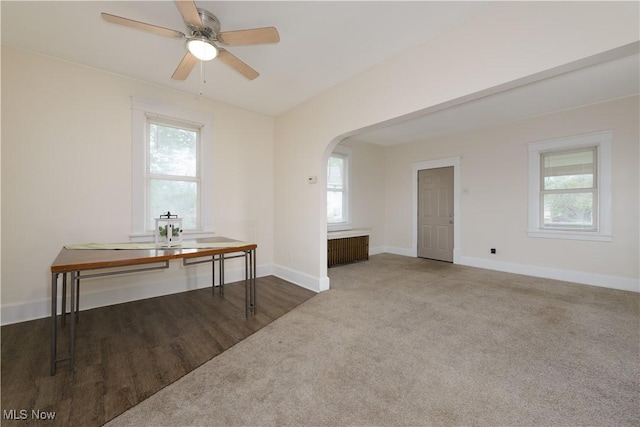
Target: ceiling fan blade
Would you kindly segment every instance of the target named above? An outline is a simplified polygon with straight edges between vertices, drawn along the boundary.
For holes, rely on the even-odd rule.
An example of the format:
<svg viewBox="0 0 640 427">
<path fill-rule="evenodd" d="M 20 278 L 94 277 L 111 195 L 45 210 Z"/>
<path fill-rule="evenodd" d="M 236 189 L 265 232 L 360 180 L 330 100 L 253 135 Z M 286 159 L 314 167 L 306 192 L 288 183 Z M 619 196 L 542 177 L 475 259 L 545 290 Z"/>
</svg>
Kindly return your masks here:
<svg viewBox="0 0 640 427">
<path fill-rule="evenodd" d="M 263 27 L 265 28 L 260 28 L 241 30 L 222 32 L 218 34 L 218 40 L 222 43 L 228 45 L 250 45 L 255 44 L 276 43 L 280 41 L 279 33 L 275 27 Z"/>
<path fill-rule="evenodd" d="M 175 2 L 182 16 L 183 16 L 184 22 L 190 25 L 198 27 L 204 27 L 197 8 L 193 0 L 175 0 Z"/>
<path fill-rule="evenodd" d="M 232 54 L 226 50 L 220 48 L 217 57 L 219 59 L 223 62 L 248 79 L 253 80 L 259 76 L 259 73 Z"/>
<path fill-rule="evenodd" d="M 187 52 L 178 66 L 174 72 L 171 78 L 175 80 L 185 80 L 189 75 L 193 69 L 198 60 L 194 55 L 187 51 Z"/>
<path fill-rule="evenodd" d="M 179 31 L 174 30 L 125 18 L 107 13 L 101 13 L 103 19 L 107 22 L 114 24 L 126 26 L 154 33 L 159 35 L 176 38 L 181 38 L 185 37 L 185 34 Z"/>
</svg>

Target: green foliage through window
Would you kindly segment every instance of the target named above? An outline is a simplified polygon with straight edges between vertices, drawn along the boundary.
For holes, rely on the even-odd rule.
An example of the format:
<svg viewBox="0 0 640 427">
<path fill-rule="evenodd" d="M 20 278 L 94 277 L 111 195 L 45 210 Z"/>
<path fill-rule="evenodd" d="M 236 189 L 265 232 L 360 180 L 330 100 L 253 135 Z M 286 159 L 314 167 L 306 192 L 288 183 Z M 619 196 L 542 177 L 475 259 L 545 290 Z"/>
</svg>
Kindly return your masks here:
<svg viewBox="0 0 640 427">
<path fill-rule="evenodd" d="M 542 178 L 541 187 L 542 192 L 543 226 L 547 228 L 582 229 L 595 229 L 594 217 L 596 202 L 596 147 L 589 147 L 582 149 L 541 153 Z"/>
<path fill-rule="evenodd" d="M 199 130 L 191 128 L 187 125 L 182 126 L 173 124 L 169 124 L 150 119 L 148 123 L 148 157 L 147 180 L 147 229 L 152 230 L 154 226 L 154 221 L 159 215 L 168 211 L 179 215 L 183 220 L 183 229 L 194 229 L 199 227 L 199 175 L 198 166 Z"/>
</svg>

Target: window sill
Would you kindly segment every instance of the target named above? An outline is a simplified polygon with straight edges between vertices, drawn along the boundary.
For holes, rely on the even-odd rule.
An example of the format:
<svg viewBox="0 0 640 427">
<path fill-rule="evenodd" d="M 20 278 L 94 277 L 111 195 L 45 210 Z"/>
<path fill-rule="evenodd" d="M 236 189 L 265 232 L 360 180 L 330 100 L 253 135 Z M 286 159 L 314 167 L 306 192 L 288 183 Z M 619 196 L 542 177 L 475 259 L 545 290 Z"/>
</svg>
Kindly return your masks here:
<svg viewBox="0 0 640 427">
<path fill-rule="evenodd" d="M 183 240 L 191 240 L 201 238 L 207 238 L 214 237 L 215 234 L 214 231 L 197 230 L 199 231 L 192 230 L 194 231 L 183 231 Z M 151 232 L 146 232 L 144 233 L 134 233 L 130 234 L 129 238 L 131 242 L 151 242 L 155 240 L 155 235 Z"/>
<path fill-rule="evenodd" d="M 370 229 L 360 228 L 362 229 L 334 230 L 336 231 L 330 230 L 328 231 L 327 236 L 328 240 L 340 238 L 352 237 L 365 236 L 370 236 Z"/>
<path fill-rule="evenodd" d="M 328 232 L 339 231 L 344 231 L 351 230 L 352 226 L 348 223 L 328 223 L 327 226 L 327 230 Z"/>
<path fill-rule="evenodd" d="M 528 237 L 540 238 L 561 239 L 592 241 L 603 241 L 607 242 L 612 241 L 612 235 L 590 232 L 575 232 L 563 230 L 562 231 L 544 230 L 528 230 Z"/>
</svg>

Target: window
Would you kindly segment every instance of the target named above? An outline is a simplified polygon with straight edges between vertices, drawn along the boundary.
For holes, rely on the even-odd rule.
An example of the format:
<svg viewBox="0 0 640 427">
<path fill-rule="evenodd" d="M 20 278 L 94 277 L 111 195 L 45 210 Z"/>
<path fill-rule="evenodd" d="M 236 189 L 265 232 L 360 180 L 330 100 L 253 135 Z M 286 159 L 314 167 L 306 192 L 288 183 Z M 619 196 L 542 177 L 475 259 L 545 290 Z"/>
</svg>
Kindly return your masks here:
<svg viewBox="0 0 640 427">
<path fill-rule="evenodd" d="M 350 152 L 347 147 L 337 147 L 329 158 L 327 168 L 327 221 L 330 226 L 348 225 L 349 220 L 349 168 Z"/>
<path fill-rule="evenodd" d="M 146 231 L 153 231 L 155 224 L 155 218 L 169 210 L 183 218 L 183 229 L 188 230 L 198 229 L 200 224 L 199 205 L 200 191 L 199 159 L 200 129 L 181 123 L 172 123 L 156 117 L 147 117 L 147 159 L 146 184 L 147 188 L 146 215 Z"/>
<path fill-rule="evenodd" d="M 597 181 L 596 170 L 597 162 L 596 147 L 588 147 L 574 150 L 541 153 L 541 177 L 540 206 L 542 210 L 540 217 L 541 221 L 540 228 L 575 230 L 596 230 L 597 200 Z"/>
<path fill-rule="evenodd" d="M 596 133 L 533 143 L 529 143 L 529 235 L 533 237 L 544 237 L 595 240 L 611 240 L 610 229 L 610 197 L 611 153 L 612 131 Z"/>
<path fill-rule="evenodd" d="M 211 123 L 209 117 L 134 99 L 132 103 L 133 147 L 133 166 L 132 181 L 133 187 L 132 240 L 146 240 L 153 236 L 155 223 L 154 219 L 168 211 L 183 218 L 183 227 L 188 237 L 203 237 L 212 235 L 213 214 L 212 189 L 212 168 L 208 166 L 212 160 Z"/>
</svg>

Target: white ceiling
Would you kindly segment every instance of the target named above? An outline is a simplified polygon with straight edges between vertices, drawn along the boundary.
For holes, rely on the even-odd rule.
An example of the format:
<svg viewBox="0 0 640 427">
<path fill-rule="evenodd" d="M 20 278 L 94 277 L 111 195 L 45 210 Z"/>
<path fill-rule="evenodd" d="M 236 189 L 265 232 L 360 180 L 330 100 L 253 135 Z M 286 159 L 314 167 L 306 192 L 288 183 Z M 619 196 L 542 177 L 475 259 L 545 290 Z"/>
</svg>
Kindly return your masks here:
<svg viewBox="0 0 640 427">
<path fill-rule="evenodd" d="M 249 81 L 222 63 L 215 60 L 196 67 L 186 82 L 174 81 L 170 77 L 185 53 L 184 40 L 172 39 L 104 22 L 99 15 L 104 12 L 185 32 L 185 27 L 174 1 L 4 1 L 0 2 L 2 44 L 58 58 L 127 76 L 157 85 L 206 97 L 251 110 L 275 116 L 383 61 L 424 42 L 438 33 L 464 22 L 474 15 L 492 6 L 492 2 L 372 1 L 196 1 L 197 6 L 215 14 L 221 22 L 223 31 L 269 26 L 276 26 L 282 39 L 279 44 L 233 47 L 227 49 L 262 74 L 255 80 Z M 639 93 L 638 54 L 553 77 L 412 119 L 358 134 L 357 139 L 382 145 L 394 145 L 445 134 L 500 124 L 532 116 Z"/>
<path fill-rule="evenodd" d="M 272 115 L 277 115 L 384 60 L 421 43 L 439 32 L 462 22 L 489 5 L 485 2 L 373 2 L 351 1 L 334 2 L 316 1 L 232 1 L 222 2 L 197 0 L 196 5 L 214 14 L 221 21 L 222 31 L 269 26 L 278 28 L 281 41 L 277 44 L 229 47 L 229 51 L 262 74 L 255 81 L 249 81 L 217 60 L 204 63 L 204 85 L 198 64 L 185 82 L 174 81 L 170 77 L 185 53 L 185 40 L 168 38 L 104 22 L 99 13 L 104 12 L 185 32 L 186 28 L 174 1 L 1 1 L 2 44 L 55 57 L 128 76 L 162 86 L 205 96 L 247 109 Z"/>
</svg>

